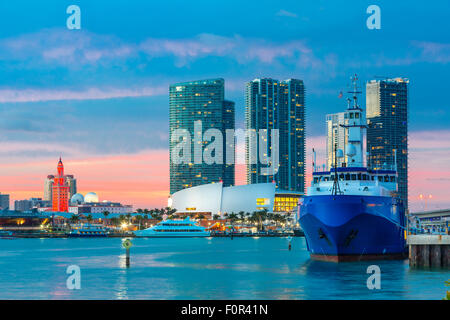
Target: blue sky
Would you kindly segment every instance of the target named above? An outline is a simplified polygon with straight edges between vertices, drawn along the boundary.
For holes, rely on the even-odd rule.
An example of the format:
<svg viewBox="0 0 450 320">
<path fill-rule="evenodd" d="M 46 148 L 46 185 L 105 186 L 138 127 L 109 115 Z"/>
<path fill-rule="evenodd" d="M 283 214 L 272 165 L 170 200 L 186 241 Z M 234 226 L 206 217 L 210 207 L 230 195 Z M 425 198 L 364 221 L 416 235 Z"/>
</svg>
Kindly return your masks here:
<svg viewBox="0 0 450 320">
<path fill-rule="evenodd" d="M 226 80 L 226 97 L 236 102 L 237 126 L 244 127 L 244 83 L 259 76 L 280 79 L 295 78 L 304 79 L 307 93 L 307 131 L 310 137 L 325 135 L 324 114 L 342 111 L 346 100 L 337 98 L 340 91 L 345 91 L 351 75 L 357 72 L 363 83 L 377 76 L 410 78 L 410 132 L 433 131 L 440 132 L 450 129 L 450 103 L 448 98 L 450 67 L 450 3 L 446 1 L 353 1 L 171 1 L 35 1 L 0 1 L 0 145 L 13 144 L 14 148 L 1 148 L 2 162 L 53 157 L 60 155 L 73 158 L 89 155 L 134 154 L 143 150 L 168 149 L 168 85 L 175 82 L 220 77 Z M 81 9 L 81 30 L 67 30 L 66 25 L 66 7 L 76 3 Z M 381 9 L 381 30 L 368 30 L 366 7 L 376 3 Z"/>
</svg>

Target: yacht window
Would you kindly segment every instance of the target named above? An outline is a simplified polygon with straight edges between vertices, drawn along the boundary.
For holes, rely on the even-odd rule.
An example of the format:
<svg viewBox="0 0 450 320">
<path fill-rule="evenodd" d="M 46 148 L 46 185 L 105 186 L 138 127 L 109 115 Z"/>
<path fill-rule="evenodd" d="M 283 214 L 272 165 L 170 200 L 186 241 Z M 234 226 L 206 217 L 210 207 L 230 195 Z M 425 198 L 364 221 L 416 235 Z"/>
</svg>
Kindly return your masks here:
<svg viewBox="0 0 450 320">
<path fill-rule="evenodd" d="M 350 180 L 350 174 L 346 174 L 345 177 L 346 182 L 347 181 Z"/>
<path fill-rule="evenodd" d="M 391 182 L 395 182 L 395 176 L 391 176 L 390 179 Z"/>
<path fill-rule="evenodd" d="M 355 118 L 358 119 L 359 117 L 359 113 L 355 113 Z"/>
<path fill-rule="evenodd" d="M 352 174 L 351 176 L 351 180 L 356 180 L 356 174 Z"/>
<path fill-rule="evenodd" d="M 350 113 L 350 119 L 353 119 L 354 117 L 353 113 Z"/>
<path fill-rule="evenodd" d="M 339 176 L 339 180 L 343 181 L 344 179 L 344 174 L 340 174 Z"/>
<path fill-rule="evenodd" d="M 385 176 L 384 179 L 385 182 L 389 182 L 389 176 Z"/>
<path fill-rule="evenodd" d="M 316 176 L 314 179 L 314 183 L 318 183 L 318 178 Z"/>
<path fill-rule="evenodd" d="M 379 182 L 383 182 L 383 177 L 382 176 L 378 176 L 378 180 Z"/>
<path fill-rule="evenodd" d="M 367 175 L 364 174 L 362 177 L 362 180 L 367 180 Z"/>
<path fill-rule="evenodd" d="M 358 181 L 362 180 L 361 175 L 361 173 L 358 173 L 358 177 L 357 180 L 360 180 Z"/>
</svg>

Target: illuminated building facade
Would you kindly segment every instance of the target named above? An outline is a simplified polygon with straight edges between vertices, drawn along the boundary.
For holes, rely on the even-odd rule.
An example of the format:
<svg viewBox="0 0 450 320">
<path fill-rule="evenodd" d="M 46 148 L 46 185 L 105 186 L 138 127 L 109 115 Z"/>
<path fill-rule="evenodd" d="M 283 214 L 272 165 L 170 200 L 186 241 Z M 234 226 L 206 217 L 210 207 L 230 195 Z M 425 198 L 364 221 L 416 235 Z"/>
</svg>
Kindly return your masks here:
<svg viewBox="0 0 450 320">
<path fill-rule="evenodd" d="M 261 175 L 261 168 L 268 166 L 258 160 L 255 164 L 251 162 L 249 139 L 246 139 L 247 184 L 275 182 L 278 189 L 304 193 L 305 183 L 305 90 L 303 80 L 291 79 L 280 81 L 268 78 L 262 78 L 247 82 L 245 99 L 246 109 L 246 130 L 253 129 L 258 133 L 262 128 L 268 130 L 266 150 L 270 150 L 272 144 L 270 132 L 274 129 L 279 129 L 279 165 L 278 172 L 273 175 Z M 255 151 L 259 156 L 259 142 Z"/>
<path fill-rule="evenodd" d="M 218 163 L 206 164 L 204 160 L 196 164 L 194 154 L 196 149 L 193 142 L 190 146 L 190 156 L 191 162 L 178 164 L 174 163 L 172 155 L 174 149 L 181 141 L 171 140 L 175 130 L 179 129 L 188 131 L 192 142 L 196 136 L 201 135 L 200 142 L 204 151 L 211 142 L 204 140 L 203 133 L 210 128 L 218 129 L 225 139 L 227 129 L 234 129 L 235 123 L 235 102 L 224 100 L 224 79 L 215 79 L 203 80 L 179 83 L 171 85 L 169 91 L 169 95 L 170 157 L 170 195 L 185 188 L 211 183 L 223 182 L 225 186 L 233 185 L 235 180 L 235 164 L 228 164 L 224 156 L 222 163 Z M 194 132 L 194 122 L 201 120 L 202 132 Z M 225 156 L 225 149 L 223 153 Z"/>
<path fill-rule="evenodd" d="M 284 213 L 291 212 L 296 209 L 300 195 L 294 192 L 285 192 L 277 191 L 275 183 L 267 183 L 251 184 L 225 187 L 222 183 L 213 183 L 184 189 L 172 194 L 169 203 L 169 207 L 176 209 L 178 215 L 202 215 L 210 219 L 216 215 L 224 217 L 225 213 L 229 214 L 241 212 L 250 213 L 257 211 L 266 210 L 269 212 Z"/>
<path fill-rule="evenodd" d="M 57 174 L 54 179 L 54 182 L 52 188 L 52 211 L 57 212 L 68 212 L 69 206 L 69 186 L 66 180 L 64 173 L 64 166 L 60 157 L 57 168 Z"/>
<path fill-rule="evenodd" d="M 399 195 L 407 206 L 408 202 L 408 99 L 408 88 L 409 80 L 404 78 L 394 78 L 396 79 L 372 80 L 366 84 L 366 116 L 368 125 L 367 132 L 367 150 L 370 155 L 367 161 L 370 166 L 375 169 L 379 169 L 392 167 L 395 163 L 395 158 L 398 174 L 398 187 Z"/>
</svg>

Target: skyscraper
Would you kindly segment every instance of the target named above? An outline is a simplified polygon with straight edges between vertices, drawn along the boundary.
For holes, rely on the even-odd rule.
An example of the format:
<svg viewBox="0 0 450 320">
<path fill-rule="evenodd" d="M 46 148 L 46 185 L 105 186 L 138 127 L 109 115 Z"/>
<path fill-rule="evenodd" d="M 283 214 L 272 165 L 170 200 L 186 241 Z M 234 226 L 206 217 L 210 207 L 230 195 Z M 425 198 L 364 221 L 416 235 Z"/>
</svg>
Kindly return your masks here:
<svg viewBox="0 0 450 320">
<path fill-rule="evenodd" d="M 305 185 L 305 92 L 303 80 L 291 79 L 280 81 L 268 78 L 261 78 L 248 82 L 246 86 L 246 129 L 255 129 L 257 133 L 262 129 L 267 129 L 266 150 L 270 150 L 272 144 L 270 130 L 279 129 L 279 165 L 278 172 L 273 175 L 261 175 L 261 168 L 268 166 L 257 160 L 256 164 L 249 160 L 252 157 L 248 138 L 246 142 L 247 183 L 262 183 L 275 181 L 278 189 L 303 193 Z M 259 154 L 259 143 L 256 147 L 256 153 Z"/>
<path fill-rule="evenodd" d="M 327 144 L 326 148 L 327 156 L 327 168 L 329 169 L 334 166 L 335 162 L 335 145 L 337 145 L 337 149 L 344 151 L 344 147 L 348 137 L 345 128 L 341 125 L 346 125 L 348 121 L 345 117 L 346 113 L 342 111 L 341 113 L 329 114 L 326 116 L 327 138 Z M 347 163 L 346 157 L 344 153 L 344 158 L 337 158 L 337 165 L 341 167 L 343 162 Z"/>
<path fill-rule="evenodd" d="M 214 79 L 193 81 L 174 84 L 169 87 L 169 103 L 170 111 L 169 115 L 170 137 L 170 194 L 186 188 L 209 183 L 222 181 L 225 186 L 233 185 L 235 180 L 235 164 L 227 164 L 224 148 L 227 129 L 234 129 L 235 103 L 224 99 L 224 79 Z M 223 162 L 209 164 L 204 161 L 202 154 L 213 141 L 207 141 L 202 134 L 210 128 L 217 129 L 222 133 L 223 141 Z M 189 133 L 192 143 L 190 147 L 190 163 L 174 163 L 173 152 L 181 140 L 175 137 L 174 133 L 177 129 L 185 130 Z M 199 123 L 201 120 L 201 130 L 194 131 L 194 123 Z M 199 140 L 196 146 L 195 140 L 196 136 Z M 234 154 L 234 144 L 232 148 Z"/>
<path fill-rule="evenodd" d="M 0 210 L 6 209 L 9 208 L 10 199 L 10 195 L 6 194 L 1 194 L 0 192 Z"/>
<path fill-rule="evenodd" d="M 408 91 L 409 80 L 404 78 L 394 78 L 396 79 L 374 80 L 369 81 L 366 85 L 366 114 L 368 126 L 367 133 L 367 150 L 370 154 L 368 159 L 368 163 L 371 167 L 379 169 L 392 167 L 395 163 L 398 171 L 398 187 L 399 195 L 407 206 L 408 200 Z"/>
<path fill-rule="evenodd" d="M 48 175 L 44 183 L 44 197 L 43 199 L 47 201 L 52 201 L 53 185 L 55 176 L 53 175 Z"/>
<path fill-rule="evenodd" d="M 53 192 L 53 186 L 55 178 L 55 176 L 53 175 L 48 175 L 44 183 L 44 195 L 43 200 L 52 202 Z M 74 195 L 77 193 L 77 181 L 74 177 L 73 175 L 65 175 L 64 178 L 69 187 L 69 199 Z"/>
<path fill-rule="evenodd" d="M 52 188 L 52 210 L 58 212 L 68 212 L 69 196 L 69 186 L 66 181 L 64 173 L 64 166 L 60 157 L 57 168 L 57 174 L 54 179 L 54 182 Z"/>
<path fill-rule="evenodd" d="M 66 174 L 65 179 L 69 187 L 69 199 L 74 195 L 77 193 L 77 182 L 73 175 L 67 175 Z"/>
</svg>

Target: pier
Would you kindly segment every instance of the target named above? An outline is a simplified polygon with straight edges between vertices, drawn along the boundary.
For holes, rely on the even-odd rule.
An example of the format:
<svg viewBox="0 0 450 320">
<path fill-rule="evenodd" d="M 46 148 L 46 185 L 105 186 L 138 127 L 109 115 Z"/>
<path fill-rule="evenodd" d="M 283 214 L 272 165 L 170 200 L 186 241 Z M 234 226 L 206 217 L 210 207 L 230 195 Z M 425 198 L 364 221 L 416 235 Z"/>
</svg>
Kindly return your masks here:
<svg viewBox="0 0 450 320">
<path fill-rule="evenodd" d="M 409 263 L 411 267 L 420 267 L 443 268 L 450 268 L 450 235 L 440 235 L 420 234 L 418 235 L 409 235 L 407 240 L 409 247 Z"/>
</svg>

